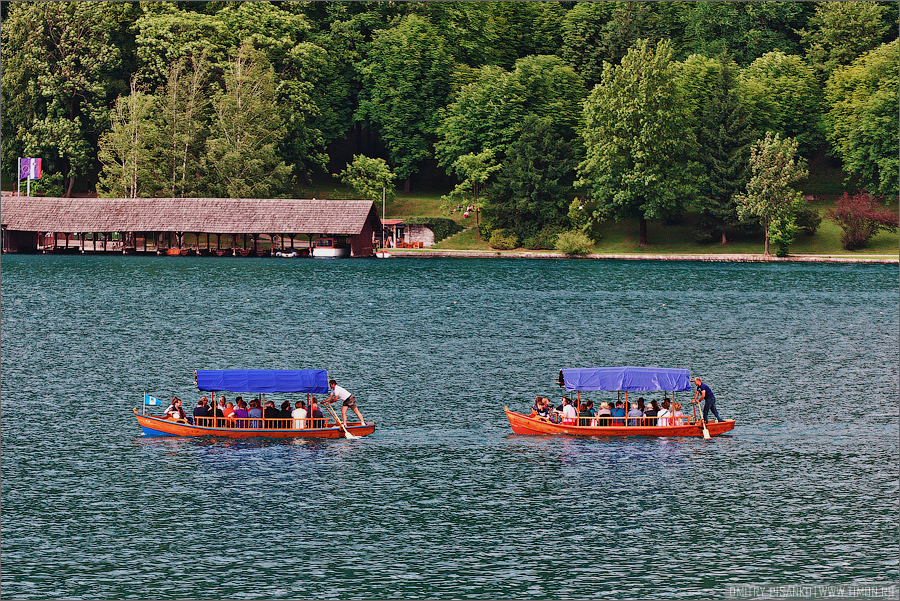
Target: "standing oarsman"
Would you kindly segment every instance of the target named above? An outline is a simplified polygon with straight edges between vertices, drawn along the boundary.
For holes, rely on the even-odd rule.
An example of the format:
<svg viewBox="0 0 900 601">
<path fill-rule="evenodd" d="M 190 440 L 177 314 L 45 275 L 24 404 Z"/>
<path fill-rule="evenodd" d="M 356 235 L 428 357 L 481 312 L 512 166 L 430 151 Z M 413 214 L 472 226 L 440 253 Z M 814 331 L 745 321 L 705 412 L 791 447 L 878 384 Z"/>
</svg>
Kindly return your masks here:
<svg viewBox="0 0 900 601">
<path fill-rule="evenodd" d="M 335 380 L 329 380 L 329 386 L 332 390 L 331 395 L 323 402 L 330 403 L 336 399 L 342 400 L 342 422 L 346 425 L 346 417 L 348 407 L 352 409 L 359 418 L 360 423 L 365 425 L 364 419 L 357 405 L 355 397 L 343 387 L 337 385 Z"/>
<path fill-rule="evenodd" d="M 694 403 L 698 402 L 698 398 L 704 400 L 703 415 L 704 422 L 708 422 L 708 414 L 710 409 L 719 423 L 724 421 L 718 413 L 716 407 L 716 401 L 715 396 L 709 387 L 703 383 L 700 377 L 695 377 L 694 382 L 697 388 L 693 401 Z"/>
</svg>

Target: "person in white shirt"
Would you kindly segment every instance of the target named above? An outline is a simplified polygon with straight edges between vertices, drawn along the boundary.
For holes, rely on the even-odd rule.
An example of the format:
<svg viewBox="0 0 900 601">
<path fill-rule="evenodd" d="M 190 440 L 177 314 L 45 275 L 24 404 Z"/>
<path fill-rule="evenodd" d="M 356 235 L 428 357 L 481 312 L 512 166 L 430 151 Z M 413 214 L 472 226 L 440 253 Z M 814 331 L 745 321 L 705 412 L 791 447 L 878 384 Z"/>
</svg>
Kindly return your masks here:
<svg viewBox="0 0 900 601">
<path fill-rule="evenodd" d="M 669 420 L 671 414 L 669 409 L 670 405 L 668 400 L 665 400 L 662 404 L 662 408 L 658 414 L 658 426 L 670 426 L 670 418 Z"/>
<path fill-rule="evenodd" d="M 182 408 L 182 402 L 178 397 L 173 397 L 172 403 L 166 410 L 164 415 L 166 419 L 187 421 L 187 416 Z"/>
<path fill-rule="evenodd" d="M 564 424 L 575 425 L 577 422 L 577 413 L 572 403 L 568 398 L 563 398 L 563 407 L 562 412 L 563 418 L 562 423 Z"/>
<path fill-rule="evenodd" d="M 365 425 L 365 421 L 357 405 L 355 397 L 348 391 L 344 388 L 337 385 L 335 380 L 329 380 L 329 385 L 332 390 L 331 395 L 323 402 L 330 403 L 335 400 L 342 400 L 342 422 L 346 425 L 346 421 L 347 409 L 350 408 L 355 412 L 359 419 L 361 425 Z"/>
<path fill-rule="evenodd" d="M 305 408 L 305 404 L 302 400 L 298 400 L 295 405 L 296 408 L 292 411 L 293 425 L 293 429 L 304 429 L 306 425 L 307 412 Z"/>
</svg>

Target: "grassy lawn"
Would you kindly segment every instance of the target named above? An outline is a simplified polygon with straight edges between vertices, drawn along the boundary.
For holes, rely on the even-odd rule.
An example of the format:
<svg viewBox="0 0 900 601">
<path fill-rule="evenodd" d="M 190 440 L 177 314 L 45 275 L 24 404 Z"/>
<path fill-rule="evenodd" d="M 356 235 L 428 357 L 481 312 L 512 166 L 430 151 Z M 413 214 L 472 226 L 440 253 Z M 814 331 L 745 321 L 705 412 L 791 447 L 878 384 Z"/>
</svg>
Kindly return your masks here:
<svg viewBox="0 0 900 601">
<path fill-rule="evenodd" d="M 448 238 L 430 247 L 432 249 L 475 250 L 484 251 L 492 250 L 487 243 L 479 238 L 478 231 L 475 227 L 471 228 Z"/>
<path fill-rule="evenodd" d="M 702 244 L 694 242 L 694 226 L 696 215 L 687 214 L 682 224 L 668 225 L 652 222 L 648 224 L 649 247 L 641 248 L 638 244 L 639 236 L 638 221 L 632 220 L 618 223 L 606 221 L 600 228 L 601 237 L 593 252 L 601 254 L 760 254 L 764 252 L 764 235 L 749 236 L 736 233 L 729 235 L 728 243 L 724 245 L 720 243 Z M 900 255 L 900 241 L 896 234 L 881 233 L 871 239 L 868 248 L 857 251 L 847 251 L 841 248 L 840 238 L 843 231 L 830 220 L 824 218 L 815 235 L 811 237 L 799 232 L 790 248 L 790 254 L 826 254 L 860 256 L 876 254 L 889 255 Z M 774 254 L 774 246 L 769 250 Z"/>
<path fill-rule="evenodd" d="M 598 229 L 600 237 L 593 251 L 598 254 L 760 254 L 764 251 L 764 238 L 762 234 L 750 236 L 736 232 L 728 234 L 728 244 L 700 244 L 694 241 L 694 230 L 697 219 L 697 213 L 687 213 L 678 224 L 648 223 L 649 246 L 642 248 L 638 245 L 639 230 L 637 220 L 603 222 Z M 847 251 L 841 248 L 841 229 L 823 215 L 826 210 L 833 207 L 841 190 L 842 174 L 818 165 L 811 165 L 811 171 L 818 166 L 816 190 L 811 192 L 821 196 L 809 203 L 824 217 L 815 235 L 798 234 L 790 249 L 792 255 L 810 254 L 855 256 L 900 254 L 900 240 L 896 234 L 880 233 L 871 240 L 868 248 L 857 251 Z M 491 250 L 487 243 L 479 238 L 473 218 L 465 219 L 459 211 L 448 215 L 441 212 L 441 196 L 447 191 L 433 190 L 419 190 L 408 193 L 398 191 L 395 199 L 386 203 L 386 218 L 427 217 L 449 217 L 469 229 L 434 245 L 433 249 Z M 297 189 L 298 198 L 355 199 L 358 195 L 334 178 L 324 178 L 311 186 Z M 381 213 L 380 198 L 375 206 Z"/>
<path fill-rule="evenodd" d="M 686 214 L 682 223 L 665 225 L 658 222 L 649 222 L 648 227 L 649 247 L 642 248 L 638 245 L 639 233 L 638 222 L 634 220 L 619 222 L 610 221 L 603 223 L 599 229 L 601 236 L 593 251 L 598 254 L 761 254 L 764 250 L 764 238 L 762 234 L 749 236 L 738 233 L 730 234 L 728 244 L 701 244 L 694 242 L 694 226 L 697 214 Z M 869 247 L 858 251 L 847 251 L 841 248 L 840 238 L 842 230 L 828 219 L 824 219 L 815 235 L 808 236 L 800 232 L 790 248 L 790 255 L 810 254 L 855 256 L 878 255 L 900 255 L 900 240 L 896 234 L 881 233 L 870 240 Z M 491 250 L 487 243 L 479 238 L 476 229 L 472 228 L 430 247 L 434 249 Z M 834 202 L 820 201 L 815 205 L 822 215 Z"/>
</svg>

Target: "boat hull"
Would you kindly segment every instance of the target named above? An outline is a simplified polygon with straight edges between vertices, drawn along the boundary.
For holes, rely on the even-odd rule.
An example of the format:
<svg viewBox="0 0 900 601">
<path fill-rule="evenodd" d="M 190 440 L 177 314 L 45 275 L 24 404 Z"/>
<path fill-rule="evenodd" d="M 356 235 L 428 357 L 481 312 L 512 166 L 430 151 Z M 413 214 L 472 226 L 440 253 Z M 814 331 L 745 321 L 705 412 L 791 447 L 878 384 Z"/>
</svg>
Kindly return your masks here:
<svg viewBox="0 0 900 601">
<path fill-rule="evenodd" d="M 335 248 L 323 247 L 321 248 L 317 247 L 313 248 L 312 255 L 315 258 L 345 258 L 350 257 L 351 252 L 351 248 Z"/>
<path fill-rule="evenodd" d="M 321 428 L 291 429 L 274 429 L 226 428 L 197 426 L 143 414 L 134 409 L 134 413 L 145 435 L 149 437 L 186 437 L 211 436 L 233 438 L 324 438 L 334 439 L 344 438 L 344 432 L 335 424 Z M 355 425 L 351 423 L 346 427 L 349 433 L 359 437 L 366 436 L 373 433 L 375 429 L 375 424 Z"/>
<path fill-rule="evenodd" d="M 703 428 L 699 422 L 694 422 L 683 425 L 668 426 L 584 426 L 556 424 L 511 411 L 506 406 L 505 411 L 514 433 L 524 435 L 548 435 L 561 434 L 577 436 L 605 437 L 612 436 L 695 437 L 703 437 Z M 735 427 L 735 420 L 707 423 L 707 429 L 711 438 L 731 430 Z"/>
</svg>

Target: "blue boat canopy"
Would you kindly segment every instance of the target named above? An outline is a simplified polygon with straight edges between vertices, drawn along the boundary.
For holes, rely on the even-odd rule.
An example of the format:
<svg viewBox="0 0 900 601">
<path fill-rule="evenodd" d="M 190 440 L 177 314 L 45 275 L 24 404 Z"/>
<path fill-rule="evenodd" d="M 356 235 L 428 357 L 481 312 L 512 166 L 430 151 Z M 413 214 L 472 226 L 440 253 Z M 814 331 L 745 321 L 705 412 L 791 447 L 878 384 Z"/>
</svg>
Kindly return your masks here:
<svg viewBox="0 0 900 601">
<path fill-rule="evenodd" d="M 566 369 L 562 370 L 566 390 L 573 391 L 632 391 L 636 392 L 659 391 L 687 391 L 691 390 L 689 371 L 685 369 L 678 369 L 651 367 L 599 367 Z"/>
<path fill-rule="evenodd" d="M 326 370 L 196 370 L 197 387 L 202 390 L 209 391 L 220 391 L 258 393 L 296 392 L 325 394 L 330 391 Z"/>
</svg>

